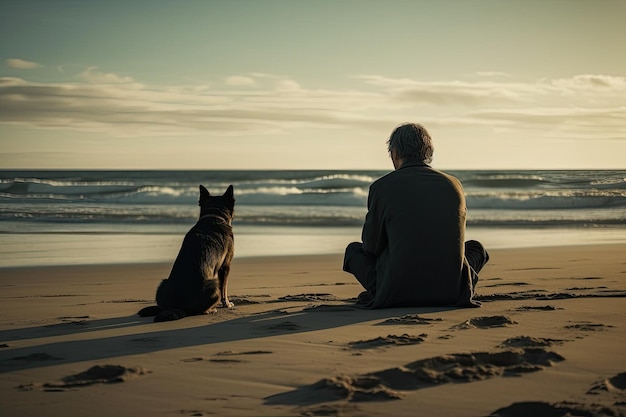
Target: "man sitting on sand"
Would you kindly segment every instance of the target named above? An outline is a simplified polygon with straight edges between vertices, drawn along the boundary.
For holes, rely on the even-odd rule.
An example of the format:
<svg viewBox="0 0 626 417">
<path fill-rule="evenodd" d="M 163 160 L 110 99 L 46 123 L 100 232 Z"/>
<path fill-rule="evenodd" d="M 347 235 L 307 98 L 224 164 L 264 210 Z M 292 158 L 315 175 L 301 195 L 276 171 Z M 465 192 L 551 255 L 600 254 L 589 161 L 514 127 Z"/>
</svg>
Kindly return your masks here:
<svg viewBox="0 0 626 417">
<path fill-rule="evenodd" d="M 359 296 L 359 302 L 370 308 L 409 306 L 447 306 L 472 307 L 481 305 L 473 297 L 478 278 L 478 273 L 490 258 L 481 243 L 474 241 L 464 242 L 466 214 L 466 204 L 462 186 L 457 178 L 434 169 L 427 165 L 432 161 L 433 149 L 431 137 L 425 128 L 418 124 L 404 124 L 395 129 L 387 142 L 389 151 L 395 170 L 374 182 L 370 187 L 368 199 L 368 210 L 362 232 L 362 242 L 350 243 L 346 249 L 343 270 L 352 273 L 365 289 Z"/>
</svg>

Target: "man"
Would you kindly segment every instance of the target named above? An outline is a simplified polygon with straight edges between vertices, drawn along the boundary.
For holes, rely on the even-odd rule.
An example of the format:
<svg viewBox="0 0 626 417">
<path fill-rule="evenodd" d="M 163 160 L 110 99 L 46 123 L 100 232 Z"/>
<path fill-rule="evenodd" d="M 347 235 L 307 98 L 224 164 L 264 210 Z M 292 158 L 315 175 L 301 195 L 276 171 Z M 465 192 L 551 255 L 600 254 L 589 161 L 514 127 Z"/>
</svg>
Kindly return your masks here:
<svg viewBox="0 0 626 417">
<path fill-rule="evenodd" d="M 428 164 L 432 161 L 433 149 L 431 137 L 425 128 L 418 124 L 404 124 L 395 129 L 387 143 L 395 170 L 374 182 L 370 187 L 368 199 L 368 210 L 362 232 L 362 243 L 356 242 L 349 244 L 346 249 L 343 270 L 353 274 L 366 290 L 359 295 L 359 302 L 370 308 L 380 308 L 402 306 L 443 306 L 476 307 L 481 305 L 473 298 L 479 272 L 490 257 L 478 241 L 464 242 L 466 211 L 465 197 L 461 184 L 455 177 L 433 169 Z"/>
</svg>

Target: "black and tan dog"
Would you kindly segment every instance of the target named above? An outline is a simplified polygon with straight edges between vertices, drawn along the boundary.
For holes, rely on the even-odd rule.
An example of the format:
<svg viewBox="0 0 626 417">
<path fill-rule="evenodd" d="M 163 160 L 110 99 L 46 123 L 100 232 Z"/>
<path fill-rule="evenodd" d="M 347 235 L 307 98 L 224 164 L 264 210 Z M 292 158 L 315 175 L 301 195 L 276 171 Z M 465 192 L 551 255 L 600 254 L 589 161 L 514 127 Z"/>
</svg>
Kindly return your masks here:
<svg viewBox="0 0 626 417">
<path fill-rule="evenodd" d="M 138 312 L 141 317 L 154 316 L 156 322 L 175 320 L 191 315 L 201 315 L 219 304 L 223 307 L 233 307 L 227 296 L 227 281 L 234 252 L 234 238 L 231 224 L 233 218 L 235 201 L 231 184 L 222 196 L 211 196 L 208 190 L 200 184 L 199 204 L 200 208 L 200 218 L 186 235 L 168 278 L 162 281 L 157 290 L 156 297 L 157 306 L 146 307 Z"/>
</svg>

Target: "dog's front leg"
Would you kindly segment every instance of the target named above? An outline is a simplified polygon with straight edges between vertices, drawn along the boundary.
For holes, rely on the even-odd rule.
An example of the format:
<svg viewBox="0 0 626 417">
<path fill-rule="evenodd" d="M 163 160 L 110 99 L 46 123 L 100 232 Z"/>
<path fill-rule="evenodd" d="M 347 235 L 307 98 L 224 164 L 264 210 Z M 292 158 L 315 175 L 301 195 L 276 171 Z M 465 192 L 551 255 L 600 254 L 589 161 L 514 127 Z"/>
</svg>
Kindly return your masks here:
<svg viewBox="0 0 626 417">
<path fill-rule="evenodd" d="M 221 301 L 221 306 L 225 308 L 230 308 L 235 307 L 233 303 L 229 301 L 228 296 L 227 289 L 228 277 L 230 270 L 230 265 L 223 265 L 218 271 L 218 275 L 220 291 Z"/>
</svg>

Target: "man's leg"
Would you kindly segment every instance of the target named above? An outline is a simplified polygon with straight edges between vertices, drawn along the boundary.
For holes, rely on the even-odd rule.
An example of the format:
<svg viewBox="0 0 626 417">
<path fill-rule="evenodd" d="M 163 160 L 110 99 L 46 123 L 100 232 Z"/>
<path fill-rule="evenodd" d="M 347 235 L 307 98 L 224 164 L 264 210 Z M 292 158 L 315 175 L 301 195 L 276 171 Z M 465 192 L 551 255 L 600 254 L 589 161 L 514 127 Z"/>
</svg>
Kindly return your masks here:
<svg viewBox="0 0 626 417">
<path fill-rule="evenodd" d="M 489 260 L 489 256 L 483 245 L 479 242 L 474 240 L 470 240 L 465 243 L 465 255 L 471 267 L 478 273 L 484 266 Z"/>
<path fill-rule="evenodd" d="M 348 245 L 345 252 L 343 270 L 354 275 L 364 288 L 373 296 L 376 290 L 376 280 L 375 267 L 376 263 L 374 258 L 365 253 L 362 247 L 362 243 L 354 242 Z"/>
<path fill-rule="evenodd" d="M 489 260 L 489 256 L 483 245 L 479 242 L 474 240 L 469 241 L 465 242 L 465 256 L 472 270 L 472 279 L 474 287 L 476 286 L 478 279 L 478 274 L 480 271 Z"/>
</svg>

